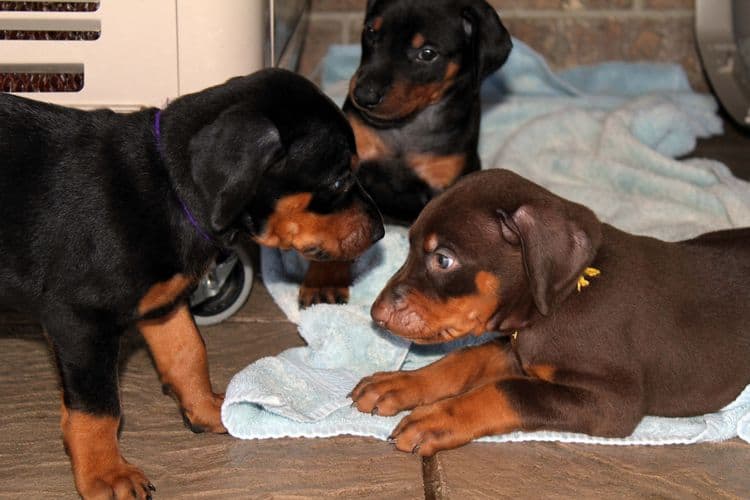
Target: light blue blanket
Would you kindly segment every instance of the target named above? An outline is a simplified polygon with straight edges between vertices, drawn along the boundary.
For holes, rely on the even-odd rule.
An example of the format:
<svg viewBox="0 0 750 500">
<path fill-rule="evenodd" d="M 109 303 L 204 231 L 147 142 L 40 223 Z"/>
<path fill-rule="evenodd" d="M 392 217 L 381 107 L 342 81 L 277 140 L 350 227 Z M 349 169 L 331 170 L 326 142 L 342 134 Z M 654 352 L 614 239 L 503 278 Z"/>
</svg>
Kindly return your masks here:
<svg viewBox="0 0 750 500">
<path fill-rule="evenodd" d="M 540 56 L 518 40 L 507 64 L 483 86 L 484 107 L 480 151 L 484 168 L 510 168 L 561 195 L 593 208 L 601 219 L 629 231 L 674 240 L 721 228 L 750 225 L 750 185 L 733 177 L 724 165 L 710 160 L 677 161 L 673 158 L 691 152 L 697 139 L 722 132 L 713 98 L 692 92 L 682 69 L 675 65 L 610 63 L 553 74 Z M 306 265 L 296 254 L 265 250 L 262 254 L 263 279 L 277 303 L 298 328 L 308 345 L 257 361 L 238 373 L 229 384 L 221 416 L 229 432 L 239 438 L 316 437 L 349 434 L 386 438 L 402 416 L 380 417 L 358 413 L 345 396 L 360 378 L 376 371 L 418 368 L 440 357 L 455 344 L 419 349 L 372 326 L 368 308 L 390 275 L 402 264 L 409 246 L 404 228 L 388 227 L 386 237 L 357 262 L 350 304 L 343 306 L 321 305 L 299 312 L 295 298 Z M 630 438 L 606 439 L 571 433 L 519 432 L 483 439 L 491 441 L 549 440 L 614 444 L 665 444 L 723 440 L 737 435 L 750 441 L 750 389 L 746 389 L 736 401 L 720 412 L 699 417 L 674 419 L 646 417 Z M 360 59 L 358 46 L 333 46 L 324 62 L 324 87 L 330 95 L 342 103 L 348 79 Z"/>
</svg>

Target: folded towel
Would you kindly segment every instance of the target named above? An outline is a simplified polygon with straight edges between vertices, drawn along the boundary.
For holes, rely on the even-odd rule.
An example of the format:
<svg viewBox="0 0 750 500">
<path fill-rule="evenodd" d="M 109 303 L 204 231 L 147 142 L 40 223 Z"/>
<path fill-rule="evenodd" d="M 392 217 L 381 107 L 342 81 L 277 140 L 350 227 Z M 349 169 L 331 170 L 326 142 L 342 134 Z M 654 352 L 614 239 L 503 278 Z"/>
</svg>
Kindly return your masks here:
<svg viewBox="0 0 750 500">
<path fill-rule="evenodd" d="M 750 185 L 733 177 L 723 164 L 707 160 L 674 161 L 673 157 L 692 151 L 697 138 L 722 132 L 713 98 L 692 92 L 682 69 L 675 65 L 610 63 L 553 74 L 540 56 L 518 40 L 506 65 L 483 85 L 484 107 L 480 148 L 484 168 L 510 168 L 561 195 L 591 207 L 601 219 L 629 231 L 674 240 L 721 228 L 750 225 Z M 388 418 L 358 413 L 346 396 L 360 378 L 376 371 L 420 368 L 456 347 L 491 337 L 436 346 L 413 346 L 372 326 L 368 308 L 386 281 L 402 265 L 409 247 L 405 229 L 388 226 L 386 236 L 356 263 L 350 303 L 343 306 L 319 305 L 300 312 L 297 307 L 297 290 L 307 264 L 294 253 L 263 249 L 262 270 L 266 286 L 289 319 L 297 323 L 307 346 L 287 350 L 278 356 L 261 359 L 238 373 L 228 386 L 221 417 L 230 434 L 240 438 L 317 437 L 347 434 L 386 438 L 403 414 Z M 645 417 L 633 434 L 625 439 L 598 438 L 580 434 L 548 432 L 518 432 L 481 439 L 488 441 L 550 440 L 610 444 L 668 444 L 723 440 L 737 435 L 750 441 L 750 389 L 746 389 L 734 402 L 718 413 L 691 418 Z M 339 46 L 331 48 L 324 64 L 324 86 L 329 95 L 342 102 L 346 91 L 346 81 L 358 65 L 359 47 Z"/>
</svg>

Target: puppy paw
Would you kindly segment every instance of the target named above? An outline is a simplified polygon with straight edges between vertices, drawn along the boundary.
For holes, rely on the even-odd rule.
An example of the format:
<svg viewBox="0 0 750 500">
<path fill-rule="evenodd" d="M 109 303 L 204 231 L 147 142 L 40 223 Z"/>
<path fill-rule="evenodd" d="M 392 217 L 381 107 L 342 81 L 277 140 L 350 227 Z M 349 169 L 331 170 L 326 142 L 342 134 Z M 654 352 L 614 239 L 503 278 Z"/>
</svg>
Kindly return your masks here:
<svg viewBox="0 0 750 500">
<path fill-rule="evenodd" d="M 105 463 L 93 470 L 84 471 L 76 471 L 76 485 L 79 493 L 83 499 L 128 499 L 151 500 L 155 488 L 140 469 L 130 464 L 120 457 L 116 464 Z"/>
<path fill-rule="evenodd" d="M 409 372 L 380 372 L 367 377 L 363 378 L 351 392 L 351 397 L 359 411 L 382 416 L 392 416 L 404 410 L 410 409 L 425 403 L 425 388 L 419 376 Z"/>
<path fill-rule="evenodd" d="M 218 394 L 212 393 L 211 396 L 195 404 L 190 409 L 186 408 L 182 408 L 183 420 L 185 424 L 192 432 L 197 433 L 209 432 L 222 434 L 227 432 L 221 420 L 221 409 L 224 399 L 224 394 Z"/>
<path fill-rule="evenodd" d="M 418 407 L 410 414 L 401 420 L 392 433 L 389 439 L 399 450 L 423 456 L 431 456 L 439 451 L 458 447 L 471 441 L 477 436 L 469 423 L 460 417 L 460 413 L 452 405 L 451 400 L 446 400 L 427 406 Z"/>
<path fill-rule="evenodd" d="M 298 299 L 300 308 L 305 308 L 315 304 L 325 303 L 330 304 L 344 304 L 348 302 L 349 296 L 349 287 L 352 283 L 351 272 L 351 262 L 320 262 L 312 261 L 300 287 Z"/>
<path fill-rule="evenodd" d="M 300 287 L 298 301 L 300 307 L 305 308 L 317 304 L 325 303 L 328 304 L 347 304 L 349 297 L 349 288 L 344 286 L 334 286 L 314 287 L 303 285 Z"/>
</svg>

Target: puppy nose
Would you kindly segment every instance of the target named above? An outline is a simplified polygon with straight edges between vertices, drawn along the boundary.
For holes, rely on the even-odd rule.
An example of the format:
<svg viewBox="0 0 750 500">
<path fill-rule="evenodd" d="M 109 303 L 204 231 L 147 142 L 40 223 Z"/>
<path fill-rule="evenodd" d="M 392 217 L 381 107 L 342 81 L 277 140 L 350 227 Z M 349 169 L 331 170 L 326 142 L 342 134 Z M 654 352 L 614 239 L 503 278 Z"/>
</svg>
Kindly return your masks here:
<svg viewBox="0 0 750 500">
<path fill-rule="evenodd" d="M 387 323 L 390 318 L 391 310 L 384 299 L 380 296 L 371 307 L 371 317 L 379 327 L 383 328 L 387 328 Z"/>
<path fill-rule="evenodd" d="M 370 85 L 358 85 L 354 91 L 354 100 L 361 106 L 371 108 L 377 106 L 383 100 L 383 92 Z"/>
</svg>

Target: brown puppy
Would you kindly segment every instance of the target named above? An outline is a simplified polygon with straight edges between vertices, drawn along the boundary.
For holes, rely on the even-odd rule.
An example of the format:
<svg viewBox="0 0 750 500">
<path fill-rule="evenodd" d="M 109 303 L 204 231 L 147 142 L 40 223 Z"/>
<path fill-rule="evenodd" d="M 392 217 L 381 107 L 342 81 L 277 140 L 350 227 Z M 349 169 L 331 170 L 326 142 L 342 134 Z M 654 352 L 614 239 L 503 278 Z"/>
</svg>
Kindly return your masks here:
<svg viewBox="0 0 750 500">
<path fill-rule="evenodd" d="M 435 343 L 486 331 L 498 331 L 507 336 L 480 346 L 462 349 L 429 366 L 410 372 L 379 373 L 362 380 L 351 394 L 360 411 L 388 415 L 413 408 L 391 434 L 398 449 L 428 456 L 439 450 L 453 448 L 483 435 L 543 429 L 613 437 L 630 435 L 644 415 L 689 416 L 718 410 L 733 400 L 750 381 L 750 308 L 750 229 L 722 231 L 675 243 L 628 234 L 599 221 L 589 209 L 561 198 L 511 172 L 494 169 L 470 175 L 429 204 L 410 231 L 410 253 L 404 266 L 394 275 L 371 308 L 376 323 L 417 343 Z"/>
</svg>

